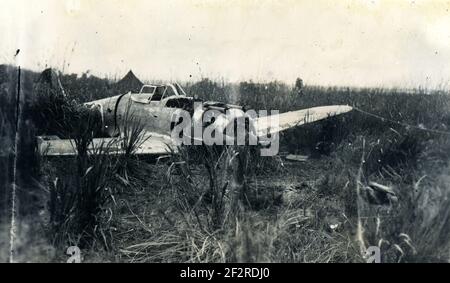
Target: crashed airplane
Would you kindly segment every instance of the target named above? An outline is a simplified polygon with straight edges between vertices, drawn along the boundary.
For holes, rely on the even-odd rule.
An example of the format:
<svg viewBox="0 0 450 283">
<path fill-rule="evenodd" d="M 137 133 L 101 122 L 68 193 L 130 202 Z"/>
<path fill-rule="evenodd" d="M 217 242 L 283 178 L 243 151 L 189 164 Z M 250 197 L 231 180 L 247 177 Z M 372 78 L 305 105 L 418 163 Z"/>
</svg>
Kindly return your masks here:
<svg viewBox="0 0 450 283">
<path fill-rule="evenodd" d="M 278 136 L 278 133 L 290 128 L 314 122 L 351 111 L 352 107 L 345 105 L 324 106 L 263 116 L 252 115 L 242 106 L 211 101 L 201 102 L 187 95 L 180 85 L 176 83 L 174 84 L 143 85 L 138 93 L 129 92 L 115 96 L 85 103 L 84 105 L 99 112 L 102 120 L 102 129 L 107 138 L 94 138 L 89 147 L 93 148 L 106 143 L 114 149 L 107 152 L 121 152 L 121 144 L 125 127 L 129 127 L 131 123 L 140 123 L 143 136 L 134 154 L 163 155 L 174 150 L 180 145 L 192 145 L 211 144 L 211 139 L 205 139 L 205 132 L 213 132 L 223 134 L 218 140 L 212 133 L 214 144 L 222 141 L 227 145 L 235 143 L 241 131 L 236 130 L 236 125 L 242 122 L 246 138 L 244 142 L 251 145 L 265 145 L 271 141 L 269 137 Z M 73 141 L 68 139 L 61 139 L 56 136 L 39 136 L 38 141 L 38 149 L 41 154 L 47 156 L 68 156 L 77 154 Z"/>
</svg>

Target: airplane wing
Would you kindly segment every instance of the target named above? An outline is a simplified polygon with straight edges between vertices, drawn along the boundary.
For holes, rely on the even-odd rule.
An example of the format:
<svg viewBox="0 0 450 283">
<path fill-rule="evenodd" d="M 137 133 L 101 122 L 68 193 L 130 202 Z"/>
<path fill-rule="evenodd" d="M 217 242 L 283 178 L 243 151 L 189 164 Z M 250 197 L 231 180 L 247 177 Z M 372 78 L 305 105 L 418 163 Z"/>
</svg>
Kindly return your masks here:
<svg viewBox="0 0 450 283">
<path fill-rule="evenodd" d="M 280 132 L 290 128 L 314 122 L 351 111 L 352 107 L 345 105 L 337 105 L 333 106 L 327 106 L 315 107 L 296 111 L 292 111 L 264 117 L 256 118 L 254 124 L 256 135 L 259 137 Z M 177 150 L 177 146 L 173 146 L 173 142 L 170 136 L 150 132 L 146 132 L 134 154 L 157 155 L 164 155 Z M 74 141 L 69 139 L 61 139 L 56 136 L 38 136 L 38 150 L 41 155 L 48 156 L 73 156 L 77 154 Z M 94 138 L 89 147 L 91 151 L 103 146 L 103 152 L 109 154 L 118 154 L 123 153 L 122 144 L 123 139 L 119 137 L 115 138 Z"/>
<path fill-rule="evenodd" d="M 254 125 L 256 134 L 259 137 L 264 135 L 277 133 L 285 130 L 294 127 L 314 122 L 351 111 L 353 108 L 346 105 L 334 105 L 332 106 L 323 106 L 294 111 L 291 111 L 279 114 L 257 118 Z"/>
<path fill-rule="evenodd" d="M 46 156 L 72 156 L 77 155 L 77 153 L 74 140 L 68 139 L 61 139 L 56 136 L 38 136 L 37 139 L 38 150 L 41 155 Z M 149 155 L 163 155 L 177 150 L 176 146 L 169 149 L 172 142 L 170 137 L 158 134 L 146 133 L 141 140 L 134 154 Z M 120 154 L 124 152 L 123 150 L 122 143 L 123 139 L 119 137 L 115 138 L 94 138 L 92 142 L 87 150 L 92 152 L 101 147 L 102 147 L 102 152 L 108 154 Z"/>
</svg>

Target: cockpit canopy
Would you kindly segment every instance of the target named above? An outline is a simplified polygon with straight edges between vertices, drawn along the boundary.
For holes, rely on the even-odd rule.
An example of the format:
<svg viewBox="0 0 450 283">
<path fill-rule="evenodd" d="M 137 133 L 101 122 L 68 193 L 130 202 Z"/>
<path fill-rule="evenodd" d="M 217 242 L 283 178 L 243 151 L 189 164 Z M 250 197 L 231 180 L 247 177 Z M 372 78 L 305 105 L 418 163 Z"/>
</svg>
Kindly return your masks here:
<svg viewBox="0 0 450 283">
<path fill-rule="evenodd" d="M 186 96 L 186 94 L 179 84 L 175 83 L 176 84 L 153 85 L 144 85 L 141 89 L 138 94 L 133 95 L 139 102 L 143 102 L 160 101 L 166 98 L 174 96 Z"/>
</svg>

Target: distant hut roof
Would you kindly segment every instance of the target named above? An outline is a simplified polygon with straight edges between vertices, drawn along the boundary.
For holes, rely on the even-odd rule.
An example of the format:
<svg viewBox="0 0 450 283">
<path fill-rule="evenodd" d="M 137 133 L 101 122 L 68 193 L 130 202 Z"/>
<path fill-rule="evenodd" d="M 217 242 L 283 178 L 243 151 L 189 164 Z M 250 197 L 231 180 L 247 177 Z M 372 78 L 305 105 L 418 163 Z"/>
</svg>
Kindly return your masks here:
<svg viewBox="0 0 450 283">
<path fill-rule="evenodd" d="M 42 90 L 47 90 L 51 89 L 65 96 L 65 93 L 63 88 L 59 80 L 58 74 L 55 70 L 51 68 L 46 68 L 40 75 L 36 81 L 35 86 L 35 91 L 38 92 Z"/>
<path fill-rule="evenodd" d="M 58 85 L 58 81 L 57 83 L 58 76 L 56 72 L 56 71 L 51 68 L 47 68 L 41 73 L 37 81 L 37 83 L 43 83 L 48 84 L 52 87 L 57 87 Z"/>
<path fill-rule="evenodd" d="M 134 92 L 138 92 L 144 84 L 134 75 L 134 73 L 130 70 L 121 80 L 116 83 L 116 89 L 121 93 L 129 92 L 130 91 Z"/>
</svg>

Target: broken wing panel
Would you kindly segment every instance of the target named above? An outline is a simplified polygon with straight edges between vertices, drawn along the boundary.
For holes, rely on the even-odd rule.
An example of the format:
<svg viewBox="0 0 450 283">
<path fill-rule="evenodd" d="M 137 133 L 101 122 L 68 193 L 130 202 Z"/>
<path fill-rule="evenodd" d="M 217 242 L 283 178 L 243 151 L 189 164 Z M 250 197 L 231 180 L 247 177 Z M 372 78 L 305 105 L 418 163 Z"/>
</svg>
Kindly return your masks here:
<svg viewBox="0 0 450 283">
<path fill-rule="evenodd" d="M 55 136 L 38 136 L 38 150 L 41 155 L 46 156 L 73 156 L 77 155 L 74 141 L 70 139 L 60 139 Z M 172 141 L 170 137 L 157 134 L 149 133 L 144 135 L 138 147 L 135 151 L 135 154 L 148 155 L 162 155 L 170 153 L 170 146 L 172 145 Z M 109 154 L 123 154 L 122 143 L 123 139 L 119 138 L 94 138 L 92 142 L 89 146 L 89 151 L 93 152 L 101 147 L 104 153 Z M 171 149 L 176 152 L 176 146 Z"/>
<path fill-rule="evenodd" d="M 323 106 L 310 108 L 296 111 L 292 111 L 274 115 L 263 117 L 257 118 L 255 122 L 255 131 L 257 136 L 261 136 L 265 135 L 269 133 L 272 134 L 283 131 L 290 128 L 310 123 L 348 112 L 352 110 L 352 107 L 345 105 L 336 105 L 332 106 Z"/>
</svg>

